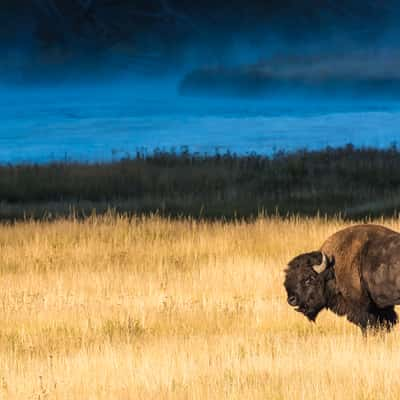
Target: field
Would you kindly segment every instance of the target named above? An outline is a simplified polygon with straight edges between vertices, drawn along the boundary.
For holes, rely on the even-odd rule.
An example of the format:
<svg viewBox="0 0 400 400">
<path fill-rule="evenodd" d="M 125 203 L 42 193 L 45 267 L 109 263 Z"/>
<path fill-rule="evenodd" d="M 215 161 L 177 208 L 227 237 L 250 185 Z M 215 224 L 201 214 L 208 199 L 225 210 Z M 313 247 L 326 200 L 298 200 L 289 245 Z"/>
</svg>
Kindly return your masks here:
<svg viewBox="0 0 400 400">
<path fill-rule="evenodd" d="M 324 238 L 346 224 L 341 219 L 305 218 L 260 218 L 252 222 L 201 222 L 189 219 L 169 220 L 157 216 L 132 218 L 108 214 L 83 221 L 67 219 L 50 222 L 27 221 L 0 226 L 1 267 L 0 292 L 0 399 L 322 399 L 397 399 L 400 388 L 400 338 L 399 327 L 392 333 L 364 338 L 356 327 L 328 312 L 323 312 L 315 325 L 288 307 L 282 284 L 284 266 L 289 259 L 300 252 L 317 248 Z M 393 219 L 378 221 L 399 230 L 400 220 Z"/>
</svg>

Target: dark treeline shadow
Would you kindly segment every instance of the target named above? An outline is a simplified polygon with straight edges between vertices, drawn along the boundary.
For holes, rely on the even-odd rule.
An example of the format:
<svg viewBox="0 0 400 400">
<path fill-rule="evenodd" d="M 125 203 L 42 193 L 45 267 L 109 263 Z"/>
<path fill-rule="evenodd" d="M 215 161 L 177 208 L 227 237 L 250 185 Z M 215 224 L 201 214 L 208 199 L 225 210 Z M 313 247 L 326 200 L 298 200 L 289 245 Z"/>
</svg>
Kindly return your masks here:
<svg viewBox="0 0 400 400">
<path fill-rule="evenodd" d="M 156 151 L 150 154 L 138 153 L 133 157 L 110 163 L 95 163 L 63 162 L 40 165 L 29 164 L 0 166 L 0 219 L 11 221 L 27 218 L 50 219 L 72 215 L 83 217 L 95 212 L 100 214 L 111 209 L 118 213 L 126 213 L 134 215 L 156 213 L 171 217 L 186 216 L 209 219 L 254 218 L 261 214 L 340 215 L 345 218 L 361 218 L 395 214 L 400 204 L 400 150 L 394 145 L 387 149 L 359 148 L 349 145 L 342 148 L 329 148 L 319 151 L 302 150 L 291 153 L 279 152 L 271 156 L 253 154 L 244 156 L 228 153 L 211 155 L 201 155 L 185 151 L 178 153 L 174 152 Z"/>
</svg>

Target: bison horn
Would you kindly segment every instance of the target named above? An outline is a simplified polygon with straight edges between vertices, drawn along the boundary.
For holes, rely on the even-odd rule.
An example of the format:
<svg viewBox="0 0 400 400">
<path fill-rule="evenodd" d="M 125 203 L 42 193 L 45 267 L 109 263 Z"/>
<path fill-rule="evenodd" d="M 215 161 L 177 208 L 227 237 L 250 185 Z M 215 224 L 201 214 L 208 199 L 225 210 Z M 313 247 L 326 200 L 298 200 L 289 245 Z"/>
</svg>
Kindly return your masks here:
<svg viewBox="0 0 400 400">
<path fill-rule="evenodd" d="M 320 253 L 322 254 L 322 260 L 321 264 L 317 265 L 314 265 L 313 268 L 317 273 L 321 273 L 326 269 L 328 264 L 328 260 L 325 254 L 324 253 Z"/>
</svg>

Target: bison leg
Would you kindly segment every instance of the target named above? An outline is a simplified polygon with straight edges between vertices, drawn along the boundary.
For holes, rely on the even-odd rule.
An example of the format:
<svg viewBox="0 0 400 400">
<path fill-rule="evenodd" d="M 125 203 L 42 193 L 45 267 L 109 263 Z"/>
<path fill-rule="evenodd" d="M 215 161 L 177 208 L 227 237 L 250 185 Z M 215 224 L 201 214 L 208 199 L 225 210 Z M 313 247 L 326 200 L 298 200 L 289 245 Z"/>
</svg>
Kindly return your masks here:
<svg viewBox="0 0 400 400">
<path fill-rule="evenodd" d="M 398 321 L 398 317 L 395 311 L 393 306 L 391 306 L 381 309 L 377 308 L 369 311 L 368 316 L 364 317 L 362 322 L 360 325 L 364 335 L 365 334 L 370 331 L 374 332 L 379 332 L 383 330 L 390 331 Z"/>
<path fill-rule="evenodd" d="M 395 311 L 393 305 L 385 308 L 379 308 L 373 305 L 366 310 L 354 310 L 347 314 L 347 319 L 351 322 L 355 324 L 360 327 L 364 335 L 371 331 L 381 331 L 383 330 L 390 331 L 393 327 L 398 321 L 398 317 Z"/>
<path fill-rule="evenodd" d="M 376 313 L 377 319 L 376 323 L 378 329 L 385 329 L 389 332 L 398 321 L 398 317 L 395 311 L 393 306 L 390 306 L 382 309 L 378 309 Z"/>
</svg>

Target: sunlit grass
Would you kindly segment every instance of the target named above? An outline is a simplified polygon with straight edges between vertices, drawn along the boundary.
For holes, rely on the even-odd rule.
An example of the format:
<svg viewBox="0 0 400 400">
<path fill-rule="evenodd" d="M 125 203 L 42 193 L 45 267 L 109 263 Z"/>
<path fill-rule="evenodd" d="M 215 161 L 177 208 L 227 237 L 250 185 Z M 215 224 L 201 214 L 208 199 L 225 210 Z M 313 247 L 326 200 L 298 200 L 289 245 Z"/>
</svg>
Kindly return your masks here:
<svg viewBox="0 0 400 400">
<path fill-rule="evenodd" d="M 316 324 L 312 324 L 287 306 L 282 282 L 284 266 L 290 258 L 301 252 L 318 248 L 326 237 L 345 225 L 342 220 L 261 218 L 251 223 L 200 222 L 188 219 L 175 221 L 155 217 L 131 219 L 108 215 L 80 222 L 72 219 L 49 223 L 27 222 L 0 226 L 1 272 L 0 293 L 0 398 L 9 399 L 350 399 L 397 399 L 400 388 L 400 335 L 397 328 L 393 333 L 364 338 L 356 327 L 328 312 L 323 312 Z M 379 221 L 400 231 L 400 220 Z"/>
</svg>

